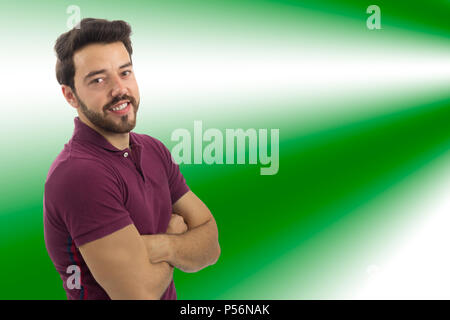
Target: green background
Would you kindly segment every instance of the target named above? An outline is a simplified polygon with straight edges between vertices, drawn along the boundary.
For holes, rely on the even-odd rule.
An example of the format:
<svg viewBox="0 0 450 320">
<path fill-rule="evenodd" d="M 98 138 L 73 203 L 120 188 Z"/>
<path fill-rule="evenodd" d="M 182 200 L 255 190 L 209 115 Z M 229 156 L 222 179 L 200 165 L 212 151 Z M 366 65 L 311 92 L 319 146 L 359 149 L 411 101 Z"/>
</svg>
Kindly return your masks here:
<svg viewBox="0 0 450 320">
<path fill-rule="evenodd" d="M 68 30 L 66 9 L 70 5 L 80 6 L 81 18 L 90 17 L 125 20 L 133 26 L 133 61 L 142 99 L 135 132 L 148 134 L 160 139 L 171 149 L 175 144 L 169 137 L 176 128 L 185 128 L 193 132 L 193 121 L 201 119 L 204 128 L 280 129 L 279 173 L 271 176 L 260 176 L 260 165 L 180 165 L 190 187 L 210 208 L 217 222 L 222 253 L 218 263 L 196 273 L 188 274 L 177 270 L 174 276 L 179 299 L 328 299 L 367 298 L 449 298 L 448 251 L 450 156 L 450 4 L 449 0 L 411 1 L 271 1 L 267 0 L 189 1 L 4 1 L 0 3 L 2 120 L 1 131 L 0 273 L 0 299 L 66 299 L 60 278 L 47 254 L 43 236 L 42 209 L 43 186 L 51 163 L 71 136 L 76 112 L 65 102 L 55 78 L 53 45 L 58 35 Z M 381 7 L 381 30 L 368 30 L 366 8 L 373 3 Z"/>
</svg>

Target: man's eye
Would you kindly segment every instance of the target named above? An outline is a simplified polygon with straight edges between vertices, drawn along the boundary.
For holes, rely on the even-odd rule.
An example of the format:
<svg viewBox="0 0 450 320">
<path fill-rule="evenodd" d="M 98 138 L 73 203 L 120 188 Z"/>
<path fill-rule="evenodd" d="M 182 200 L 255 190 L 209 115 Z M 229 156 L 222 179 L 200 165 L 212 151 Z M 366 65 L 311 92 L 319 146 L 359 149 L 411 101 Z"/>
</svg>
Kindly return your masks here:
<svg viewBox="0 0 450 320">
<path fill-rule="evenodd" d="M 92 79 L 91 83 L 100 83 L 104 80 L 101 78 L 97 78 L 93 80 Z"/>
<path fill-rule="evenodd" d="M 129 70 L 127 70 L 122 73 L 124 76 L 130 75 L 128 74 L 131 74 L 131 71 Z"/>
</svg>

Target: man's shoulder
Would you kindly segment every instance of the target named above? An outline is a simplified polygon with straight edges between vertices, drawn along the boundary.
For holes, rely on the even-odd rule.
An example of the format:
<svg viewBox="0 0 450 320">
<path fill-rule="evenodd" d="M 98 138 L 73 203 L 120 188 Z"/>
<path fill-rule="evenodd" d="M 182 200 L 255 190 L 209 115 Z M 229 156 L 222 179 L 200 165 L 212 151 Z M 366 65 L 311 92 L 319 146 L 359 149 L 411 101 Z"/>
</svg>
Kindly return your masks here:
<svg viewBox="0 0 450 320">
<path fill-rule="evenodd" d="M 47 176 L 46 185 L 52 184 L 61 185 L 65 185 L 70 184 L 81 179 L 88 180 L 97 180 L 100 178 L 114 175 L 114 171 L 103 161 L 95 157 L 74 152 L 66 152 L 62 151 L 57 157 L 52 164 Z"/>
</svg>

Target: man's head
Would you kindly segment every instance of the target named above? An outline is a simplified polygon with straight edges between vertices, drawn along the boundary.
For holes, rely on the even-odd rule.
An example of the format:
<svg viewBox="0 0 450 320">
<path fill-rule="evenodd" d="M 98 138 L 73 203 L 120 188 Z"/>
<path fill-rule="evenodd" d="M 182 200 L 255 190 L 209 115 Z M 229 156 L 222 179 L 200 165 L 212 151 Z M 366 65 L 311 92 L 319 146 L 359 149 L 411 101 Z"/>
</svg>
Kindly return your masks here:
<svg viewBox="0 0 450 320">
<path fill-rule="evenodd" d="M 57 55 L 56 76 L 62 87 L 62 91 L 67 101 L 77 109 L 80 119 L 97 129 L 107 133 L 125 133 L 131 131 L 136 126 L 136 115 L 140 101 L 138 85 L 135 78 L 131 60 L 132 48 L 130 39 L 131 29 L 125 21 L 109 21 L 101 19 L 85 18 L 80 23 L 79 28 L 75 28 L 61 35 L 57 40 L 55 46 L 55 51 Z"/>
</svg>

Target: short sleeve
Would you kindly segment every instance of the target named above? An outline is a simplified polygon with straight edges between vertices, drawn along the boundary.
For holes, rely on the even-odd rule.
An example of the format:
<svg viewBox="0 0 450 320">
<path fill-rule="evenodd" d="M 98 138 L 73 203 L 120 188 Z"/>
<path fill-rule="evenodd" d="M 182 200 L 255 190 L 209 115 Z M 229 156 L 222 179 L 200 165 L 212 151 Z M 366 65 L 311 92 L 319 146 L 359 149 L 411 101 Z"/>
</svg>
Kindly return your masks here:
<svg viewBox="0 0 450 320">
<path fill-rule="evenodd" d="M 190 190 L 186 182 L 184 177 L 181 172 L 178 164 L 176 163 L 167 147 L 160 141 L 156 139 L 154 139 L 158 145 L 159 148 L 163 156 L 164 165 L 166 169 L 168 177 L 168 181 L 171 197 L 172 204 L 173 204 L 186 193 Z"/>
<path fill-rule="evenodd" d="M 124 206 L 123 197 L 118 179 L 113 172 L 97 162 L 90 160 L 77 160 L 60 168 L 59 172 L 54 172 L 53 179 L 47 182 L 45 193 L 52 205 L 59 213 L 77 247 L 106 236 L 133 223 L 129 213 Z"/>
</svg>

